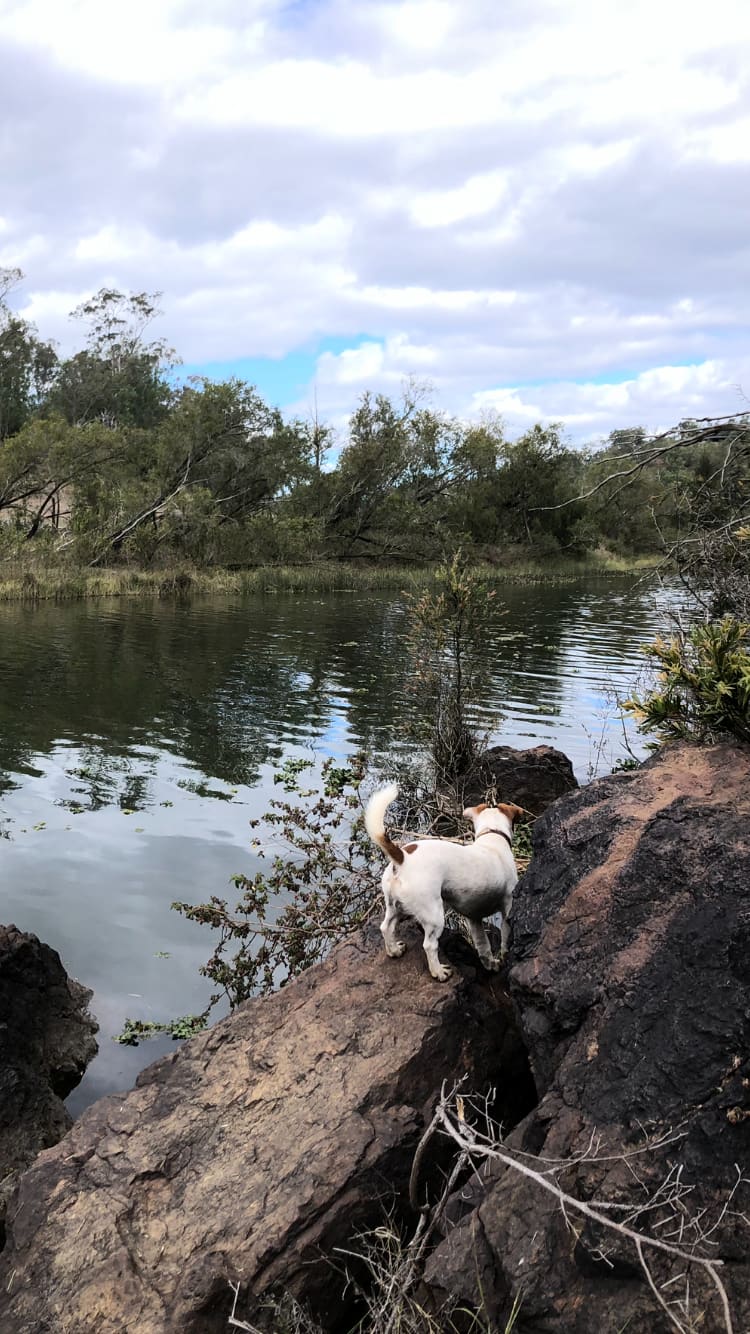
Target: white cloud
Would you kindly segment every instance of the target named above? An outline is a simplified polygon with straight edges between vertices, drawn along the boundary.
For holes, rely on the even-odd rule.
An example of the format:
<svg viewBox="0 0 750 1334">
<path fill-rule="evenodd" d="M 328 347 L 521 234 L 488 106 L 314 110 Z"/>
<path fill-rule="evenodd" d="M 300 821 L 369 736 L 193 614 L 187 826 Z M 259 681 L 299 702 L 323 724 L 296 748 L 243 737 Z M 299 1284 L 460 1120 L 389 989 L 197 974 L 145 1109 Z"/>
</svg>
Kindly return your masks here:
<svg viewBox="0 0 750 1334">
<path fill-rule="evenodd" d="M 35 324 L 44 336 L 54 340 L 63 341 L 70 311 L 85 300 L 90 294 L 90 290 L 64 291 L 48 289 L 42 292 L 36 290 L 28 293 L 21 312 L 24 318 Z"/>
<path fill-rule="evenodd" d="M 373 384 L 381 388 L 397 386 L 405 379 L 414 376 L 424 376 L 436 368 L 440 356 L 435 348 L 414 343 L 404 334 L 391 337 L 383 344 L 375 342 L 364 342 L 354 348 L 346 349 L 337 355 L 326 351 L 317 360 L 316 384 L 324 395 L 333 387 L 354 385 L 359 391 Z"/>
<path fill-rule="evenodd" d="M 233 46 L 231 29 L 200 19 L 187 25 L 180 22 L 183 6 L 179 0 L 130 0 L 126 6 L 111 0 L 35 0 L 11 0 L 0 8 L 0 35 L 48 52 L 56 63 L 98 79 L 110 80 L 127 85 L 150 84 L 162 87 L 174 83 L 184 84 L 216 77 L 232 57 Z M 241 31 L 246 46 L 251 33 L 260 41 L 263 29 L 261 22 L 252 23 L 253 4 L 247 3 L 248 21 Z"/>
<path fill-rule="evenodd" d="M 491 123 L 501 114 L 506 103 L 497 76 L 500 71 L 491 66 L 478 71 L 470 85 L 460 76 L 431 68 L 406 74 L 377 73 L 360 61 L 349 60 L 339 63 L 289 58 L 245 72 L 232 73 L 203 92 L 188 91 L 177 104 L 177 115 L 192 123 L 212 123 L 222 126 L 279 126 L 287 129 L 300 128 L 343 138 L 395 135 L 471 127 Z"/>
<path fill-rule="evenodd" d="M 500 202 L 508 188 L 508 178 L 505 172 L 489 172 L 470 177 L 457 188 L 443 191 L 437 190 L 415 194 L 411 200 L 405 202 L 413 221 L 423 227 L 441 227 L 485 214 Z"/>
<path fill-rule="evenodd" d="M 130 259 L 142 250 L 147 237 L 142 229 L 126 231 L 112 224 L 107 224 L 95 233 L 80 238 L 74 247 L 73 255 L 76 260 L 89 261 L 106 266 L 119 261 Z"/>
<path fill-rule="evenodd" d="M 375 308 L 381 307 L 393 311 L 409 310 L 414 313 L 439 309 L 443 311 L 456 313 L 470 311 L 479 307 L 485 308 L 510 306 L 519 299 L 519 295 L 511 291 L 444 290 L 438 291 L 421 287 L 391 287 L 367 286 L 359 289 L 358 296 L 361 301 Z"/>
<path fill-rule="evenodd" d="M 6 247 L 0 246 L 0 268 L 27 268 L 46 253 L 48 246 L 48 242 L 43 234 L 35 234 L 20 239 L 16 237 L 10 241 Z M 4 231 L 3 220 L 0 218 L 0 237 Z"/>
<path fill-rule="evenodd" d="M 616 423 L 617 428 L 640 425 L 657 432 L 669 428 L 682 418 L 746 410 L 748 405 L 743 396 L 742 385 L 750 391 L 750 361 L 749 357 L 733 362 L 711 361 L 689 366 L 659 366 L 644 372 L 630 380 L 613 383 L 585 383 L 567 382 L 551 383 L 526 390 L 522 388 L 481 391 L 473 396 L 472 409 L 477 414 L 490 409 L 499 412 L 511 427 L 521 428 L 536 421 L 553 419 L 563 422 L 573 439 L 590 440 L 607 435 Z"/>
<path fill-rule="evenodd" d="M 409 48 L 423 53 L 436 51 L 447 39 L 460 19 L 456 6 L 444 0 L 407 0 L 403 4 L 384 7 L 381 13 L 386 36 L 391 36 Z"/>
<path fill-rule="evenodd" d="M 733 373 L 744 366 L 750 274 L 747 161 L 750 154 L 750 11 L 745 0 L 718 0 L 710 7 L 654 0 L 506 0 L 312 0 L 134 0 L 127 8 L 102 0 L 0 0 L 0 53 L 5 133 L 0 148 L 3 188 L 0 263 L 25 267 L 29 283 L 18 299 L 43 332 L 73 346 L 64 313 L 102 284 L 163 291 L 163 334 L 191 363 L 290 353 L 332 334 L 345 350 L 319 359 L 319 393 L 339 415 L 366 386 L 393 388 L 405 374 L 431 378 L 444 407 L 465 412 L 492 401 L 521 423 L 535 413 L 568 419 L 580 432 L 619 425 L 618 414 L 683 415 L 700 402 L 735 404 Z"/>
<path fill-rule="evenodd" d="M 683 143 L 683 151 L 686 155 L 726 164 L 750 164 L 750 115 L 729 123 L 703 127 L 687 136 Z"/>
</svg>

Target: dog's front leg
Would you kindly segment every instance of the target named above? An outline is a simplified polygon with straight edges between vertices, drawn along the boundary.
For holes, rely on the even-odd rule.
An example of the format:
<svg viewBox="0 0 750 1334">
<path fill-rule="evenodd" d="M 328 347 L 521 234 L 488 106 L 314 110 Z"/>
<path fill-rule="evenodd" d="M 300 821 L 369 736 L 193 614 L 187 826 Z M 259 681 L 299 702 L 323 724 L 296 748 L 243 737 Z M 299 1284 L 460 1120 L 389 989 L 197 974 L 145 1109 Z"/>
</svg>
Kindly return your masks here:
<svg viewBox="0 0 750 1334">
<path fill-rule="evenodd" d="M 497 971 L 501 966 L 500 960 L 493 957 L 489 940 L 483 922 L 466 919 L 474 946 L 484 967 L 491 971 Z"/>
</svg>

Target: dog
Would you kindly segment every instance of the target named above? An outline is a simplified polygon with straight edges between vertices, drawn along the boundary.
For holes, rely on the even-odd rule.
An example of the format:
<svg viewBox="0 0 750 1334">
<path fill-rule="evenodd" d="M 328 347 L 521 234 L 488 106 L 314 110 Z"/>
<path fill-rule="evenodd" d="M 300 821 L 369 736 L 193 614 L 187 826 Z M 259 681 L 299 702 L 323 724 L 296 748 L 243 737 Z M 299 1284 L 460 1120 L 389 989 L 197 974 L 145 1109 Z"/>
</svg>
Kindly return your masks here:
<svg viewBox="0 0 750 1334">
<path fill-rule="evenodd" d="M 399 794 L 394 783 L 374 793 L 366 806 L 365 824 L 368 835 L 390 859 L 381 881 L 386 905 L 381 929 L 387 955 L 394 959 L 404 954 L 407 945 L 396 938 L 395 928 L 401 917 L 414 917 L 424 929 L 424 947 L 431 976 L 442 983 L 448 980 L 453 969 L 439 961 L 438 942 L 445 926 L 445 904 L 466 919 L 475 949 L 487 970 L 498 970 L 507 951 L 513 892 L 519 878 L 512 849 L 512 828 L 524 811 L 514 804 L 502 804 L 492 807 L 484 803 L 464 809 L 463 814 L 474 826 L 475 842 L 466 846 L 438 838 L 429 838 L 399 846 L 387 836 L 384 823 L 386 810 Z M 494 958 L 482 919 L 500 911 L 502 915 L 500 960 Z"/>
</svg>

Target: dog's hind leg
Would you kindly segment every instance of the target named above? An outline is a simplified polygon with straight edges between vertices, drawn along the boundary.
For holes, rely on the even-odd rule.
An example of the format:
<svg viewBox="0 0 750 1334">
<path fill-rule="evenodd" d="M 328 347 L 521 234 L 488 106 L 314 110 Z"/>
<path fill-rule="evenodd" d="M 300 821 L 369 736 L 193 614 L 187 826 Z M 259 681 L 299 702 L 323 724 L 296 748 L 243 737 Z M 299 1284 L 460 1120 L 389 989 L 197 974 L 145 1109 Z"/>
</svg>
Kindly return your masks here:
<svg viewBox="0 0 750 1334">
<path fill-rule="evenodd" d="M 399 916 L 398 910 L 386 891 L 385 895 L 386 909 L 385 916 L 381 924 L 380 929 L 383 936 L 387 955 L 392 958 L 397 958 L 403 955 L 407 947 L 405 942 L 397 940 L 395 933 L 395 929 Z"/>
<path fill-rule="evenodd" d="M 466 919 L 474 946 L 484 967 L 491 971 L 497 971 L 500 967 L 500 961 L 493 957 L 490 944 L 485 927 L 482 921 L 478 921 L 466 918 Z"/>
<path fill-rule="evenodd" d="M 420 915 L 419 920 L 424 930 L 424 939 L 423 943 L 431 976 L 441 982 L 446 982 L 451 975 L 452 969 L 448 966 L 440 963 L 438 953 L 438 942 L 444 928 L 445 920 L 442 902 L 438 901 L 434 909 L 434 914 L 427 921 L 424 916 Z"/>
</svg>

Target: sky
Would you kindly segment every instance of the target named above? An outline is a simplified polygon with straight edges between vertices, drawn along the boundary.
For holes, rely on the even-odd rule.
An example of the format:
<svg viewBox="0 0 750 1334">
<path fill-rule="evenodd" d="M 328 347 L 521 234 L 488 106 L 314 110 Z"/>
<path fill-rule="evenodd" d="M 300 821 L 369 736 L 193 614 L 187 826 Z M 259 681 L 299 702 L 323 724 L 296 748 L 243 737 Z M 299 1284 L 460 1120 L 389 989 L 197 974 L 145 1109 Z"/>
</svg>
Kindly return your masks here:
<svg viewBox="0 0 750 1334">
<path fill-rule="evenodd" d="M 408 376 L 430 385 L 434 406 L 469 419 L 499 411 L 512 435 L 539 421 L 561 421 L 572 441 L 589 441 L 635 423 L 657 430 L 685 417 L 739 412 L 750 397 L 750 4 L 744 0 L 420 0 L 41 0 L 0 0 L 0 266 L 21 266 L 26 276 L 13 304 L 65 353 L 80 345 L 81 330 L 67 318 L 71 308 L 102 286 L 161 292 L 161 317 L 153 332 L 176 347 L 189 373 L 242 376 L 288 413 L 343 422 L 364 389 L 398 395 Z"/>
</svg>

